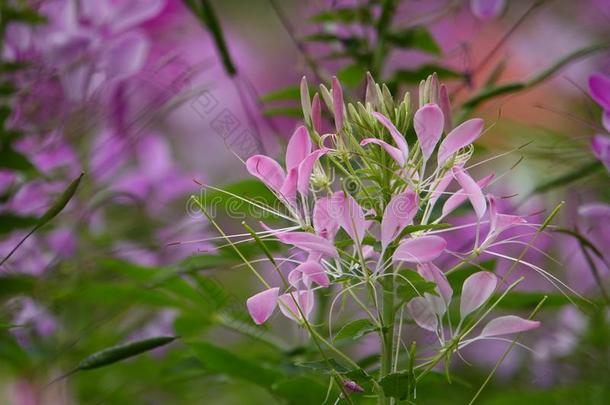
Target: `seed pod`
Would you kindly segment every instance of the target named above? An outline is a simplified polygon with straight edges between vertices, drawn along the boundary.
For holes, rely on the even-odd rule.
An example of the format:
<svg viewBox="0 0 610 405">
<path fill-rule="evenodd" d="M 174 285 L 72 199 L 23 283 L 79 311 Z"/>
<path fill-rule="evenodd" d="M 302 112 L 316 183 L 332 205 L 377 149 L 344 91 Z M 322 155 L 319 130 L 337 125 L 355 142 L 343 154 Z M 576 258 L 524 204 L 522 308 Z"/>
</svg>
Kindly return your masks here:
<svg viewBox="0 0 610 405">
<path fill-rule="evenodd" d="M 77 190 L 84 173 L 81 173 L 78 178 L 72 181 L 69 185 L 55 202 L 42 216 L 38 221 L 37 228 L 39 228 L 48 222 L 60 213 L 67 204 L 72 198 Z"/>
<path fill-rule="evenodd" d="M 302 110 L 305 122 L 309 128 L 312 124 L 312 108 L 306 76 L 303 76 L 300 85 L 300 94 Z"/>
<path fill-rule="evenodd" d="M 102 350 L 91 355 L 82 360 L 78 365 L 77 370 L 88 370 L 100 368 L 126 359 L 154 349 L 168 344 L 174 341 L 178 337 L 174 336 L 159 336 L 112 347 Z"/>
</svg>

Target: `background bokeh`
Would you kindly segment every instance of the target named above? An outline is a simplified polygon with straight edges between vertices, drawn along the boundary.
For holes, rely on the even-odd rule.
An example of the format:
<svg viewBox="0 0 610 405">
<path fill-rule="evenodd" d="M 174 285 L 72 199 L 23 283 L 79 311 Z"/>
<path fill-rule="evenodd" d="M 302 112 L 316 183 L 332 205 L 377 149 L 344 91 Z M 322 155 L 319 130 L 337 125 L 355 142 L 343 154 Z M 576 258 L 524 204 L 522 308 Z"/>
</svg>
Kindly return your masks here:
<svg viewBox="0 0 610 405">
<path fill-rule="evenodd" d="M 608 289 L 610 175 L 591 150 L 591 137 L 609 132 L 601 125 L 602 107 L 590 97 L 589 79 L 594 73 L 610 76 L 610 5 L 608 1 L 506 1 L 498 14 L 481 19 L 468 1 L 398 1 L 391 25 L 395 30 L 417 29 L 418 39 L 390 50 L 380 65 L 357 59 L 349 50 L 354 38 L 367 38 L 375 53 L 375 35 L 357 20 L 320 18 L 326 13 L 358 7 L 378 16 L 380 1 L 304 1 L 54 0 L 25 2 L 8 0 L 0 5 L 2 29 L 0 191 L 0 258 L 9 254 L 72 181 L 85 172 L 77 191 L 58 216 L 35 232 L 0 266 L 0 402 L 12 404 L 230 404 L 321 403 L 329 378 L 302 374 L 293 361 L 309 351 L 305 332 L 278 316 L 270 327 L 256 328 L 246 315 L 244 302 L 254 291 L 252 277 L 226 249 L 216 250 L 214 228 L 187 198 L 202 193 L 218 201 L 218 221 L 228 233 L 242 232 L 243 208 L 198 185 L 227 186 L 235 193 L 270 198 L 262 186 L 247 178 L 243 160 L 258 152 L 278 157 L 301 118 L 297 84 L 304 75 L 312 88 L 338 74 L 348 100 L 361 100 L 366 70 L 400 94 L 416 94 L 419 81 L 436 70 L 447 85 L 460 114 L 485 118 L 487 131 L 478 143 L 477 160 L 498 157 L 480 167 L 482 175 L 492 170 L 503 179 L 502 210 L 520 213 L 538 224 L 562 201 L 566 203 L 555 222 L 558 228 L 580 232 L 600 252 L 591 259 L 581 240 L 568 233 L 550 232 L 535 243 L 538 250 L 528 253 L 528 261 L 537 262 L 597 305 L 586 311 L 564 300 L 552 287 L 523 268 L 513 275 L 529 274 L 514 308 L 528 312 L 527 293 L 547 293 L 551 298 L 541 317 L 544 326 L 525 340 L 534 352 L 511 351 L 479 403 L 605 404 L 610 393 L 610 315 L 604 289 Z M 457 378 L 450 385 L 439 376 L 421 384 L 418 403 L 467 403 L 507 345 L 501 341 L 469 348 L 455 365 Z M 204 362 L 181 340 L 128 361 L 49 382 L 69 372 L 87 355 L 125 341 L 174 334 L 199 341 Z M 490 88 L 514 82 L 527 85 L 474 105 L 471 98 Z M 368 336 L 349 351 L 364 359 L 377 350 L 374 336 Z M 278 373 L 289 377 L 267 389 L 263 386 Z M 216 29 L 202 15 L 214 10 Z M 227 49 L 219 48 L 219 33 Z M 455 235 L 456 245 L 467 236 Z"/>
</svg>

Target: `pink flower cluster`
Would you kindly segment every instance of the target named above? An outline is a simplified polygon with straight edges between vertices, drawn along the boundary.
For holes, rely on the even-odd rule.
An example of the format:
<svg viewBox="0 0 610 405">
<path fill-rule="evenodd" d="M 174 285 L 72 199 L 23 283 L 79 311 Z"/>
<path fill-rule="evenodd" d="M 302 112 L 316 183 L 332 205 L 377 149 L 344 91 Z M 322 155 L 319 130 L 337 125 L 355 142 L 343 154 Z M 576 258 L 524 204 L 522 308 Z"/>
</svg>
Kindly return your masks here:
<svg viewBox="0 0 610 405">
<path fill-rule="evenodd" d="M 383 110 L 381 91 L 367 103 L 366 112 L 355 113 L 351 105 L 346 108 L 338 81 L 334 79 L 332 93 L 321 86 L 322 96 L 334 116 L 336 133 L 318 135 L 319 99 L 317 93 L 311 105 L 306 90 L 303 103 L 307 127 L 299 126 L 289 141 L 285 157 L 285 171 L 281 164 L 268 156 L 256 155 L 246 161 L 247 170 L 266 184 L 284 205 L 289 215 L 277 213 L 294 224 L 286 229 L 272 229 L 264 225 L 263 238 L 272 237 L 305 253 L 305 260 L 285 259 L 298 264 L 287 276 L 285 288 L 271 287 L 247 299 L 247 307 L 255 323 L 261 324 L 270 318 L 277 306 L 289 318 L 303 322 L 314 308 L 314 290 L 328 287 L 347 278 L 357 285 L 380 281 L 385 277 L 396 276 L 402 264 L 412 265 L 423 278 L 436 284 L 436 295 L 426 293 L 410 300 L 406 309 L 421 328 L 442 333 L 441 321 L 451 300 L 452 292 L 444 273 L 433 262 L 440 257 L 459 254 L 448 250 L 442 233 L 453 229 L 440 227 L 441 221 L 468 200 L 478 221 L 470 226 L 476 234 L 474 245 L 463 258 L 465 262 L 483 253 L 489 253 L 502 232 L 512 227 L 528 225 L 523 217 L 498 213 L 495 196 L 482 192 L 493 176 L 487 176 L 477 182 L 471 177 L 465 164 L 471 156 L 472 143 L 483 133 L 483 120 L 474 118 L 452 128 L 446 91 L 432 76 L 420 96 L 424 100 L 413 116 L 413 126 L 418 141 L 411 146 L 388 115 L 372 108 Z M 365 201 L 367 176 L 361 173 L 368 170 L 375 172 L 381 150 L 391 158 L 388 185 L 392 194 L 383 210 L 363 207 L 359 201 Z M 478 272 L 467 279 L 462 292 L 460 312 L 463 319 L 487 302 L 498 286 L 496 275 L 490 272 Z M 462 341 L 461 346 L 476 340 L 535 328 L 539 323 L 512 316 L 505 316 L 490 321 L 477 338 Z M 362 169 L 353 171 L 362 188 L 353 193 L 333 190 L 334 184 L 329 173 L 332 167 L 350 172 L 355 165 Z M 479 225 L 489 223 L 487 234 L 479 238 Z M 372 129 L 361 131 L 356 122 L 369 122 Z M 448 196 L 439 211 L 434 209 L 443 196 Z M 369 83 L 369 93 L 380 86 Z M 457 191 L 448 191 L 455 182 L 459 187 Z M 370 145 L 377 145 L 383 149 L 373 151 Z M 338 237 L 341 230 L 349 241 Z M 312 139 L 319 140 L 315 148 Z M 426 165 L 435 159 L 436 165 Z"/>
</svg>

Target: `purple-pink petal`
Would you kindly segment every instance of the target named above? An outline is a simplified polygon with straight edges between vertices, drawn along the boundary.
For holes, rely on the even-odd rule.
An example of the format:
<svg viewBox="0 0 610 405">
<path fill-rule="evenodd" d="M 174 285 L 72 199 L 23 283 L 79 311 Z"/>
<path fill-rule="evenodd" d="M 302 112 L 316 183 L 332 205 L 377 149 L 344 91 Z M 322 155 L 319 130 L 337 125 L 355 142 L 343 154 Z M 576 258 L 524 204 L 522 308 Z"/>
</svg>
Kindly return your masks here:
<svg viewBox="0 0 610 405">
<path fill-rule="evenodd" d="M 507 316 L 503 316 L 493 319 L 486 324 L 479 337 L 491 337 L 522 332 L 537 328 L 541 325 L 538 321 L 527 320 L 514 315 L 509 315 Z"/>
<path fill-rule="evenodd" d="M 444 131 L 450 131 L 453 125 L 452 120 L 451 106 L 450 99 L 448 93 L 447 87 L 443 84 L 441 84 L 439 90 L 439 105 L 443 113 L 444 119 Z"/>
<path fill-rule="evenodd" d="M 304 196 L 308 193 L 310 180 L 311 175 L 315 164 L 320 157 L 327 153 L 328 149 L 319 149 L 312 152 L 304 158 L 304 160 L 299 164 L 298 169 L 298 173 L 297 188 L 300 194 Z"/>
<path fill-rule="evenodd" d="M 435 104 L 426 104 L 417 110 L 414 116 L 413 124 L 423 155 L 426 160 L 431 156 L 442 134 L 444 125 L 444 118 L 443 113 L 439 106 Z"/>
<path fill-rule="evenodd" d="M 606 130 L 606 131 L 610 132 L 610 110 L 605 110 L 602 116 L 602 124 Z"/>
<path fill-rule="evenodd" d="M 462 169 L 455 167 L 452 170 L 454 178 L 455 178 L 462 188 L 461 192 L 469 199 L 479 220 L 483 217 L 486 211 L 486 201 L 479 185 Z"/>
<path fill-rule="evenodd" d="M 298 271 L 300 271 L 303 275 L 303 279 L 306 285 L 311 284 L 306 281 L 310 280 L 322 287 L 327 287 L 330 285 L 330 281 L 327 275 L 325 270 L 319 262 L 315 261 L 306 261 L 297 267 Z"/>
<path fill-rule="evenodd" d="M 314 229 L 318 235 L 330 240 L 334 240 L 336 234 L 339 228 L 339 224 L 336 217 L 331 214 L 331 199 L 328 197 L 323 197 L 316 200 L 312 216 Z"/>
<path fill-rule="evenodd" d="M 304 126 L 300 126 L 295 131 L 289 141 L 286 152 L 286 170 L 289 171 L 294 168 L 295 168 L 311 153 L 312 147 L 312 143 L 307 130 Z"/>
<path fill-rule="evenodd" d="M 435 332 L 437 329 L 438 323 L 438 319 L 431 304 L 423 297 L 416 297 L 411 299 L 407 305 L 407 310 L 418 326 L 424 329 Z"/>
<path fill-rule="evenodd" d="M 408 144 L 403 136 L 389 119 L 380 113 L 376 112 L 371 113 L 382 125 L 388 129 L 392 137 L 398 148 L 401 152 L 406 162 L 409 152 Z"/>
<path fill-rule="evenodd" d="M 249 298 L 246 303 L 249 312 L 254 322 L 259 325 L 263 323 L 271 316 L 277 305 L 278 300 L 279 288 L 275 287 L 261 292 Z"/>
<path fill-rule="evenodd" d="M 339 224 L 353 240 L 361 244 L 364 238 L 367 226 L 363 209 L 352 196 L 341 191 L 333 194 L 331 198 L 331 215 L 338 219 Z"/>
<path fill-rule="evenodd" d="M 298 172 L 297 168 L 292 168 L 289 172 L 280 190 L 279 189 L 279 194 L 288 202 L 293 205 L 296 205 L 297 186 Z"/>
<path fill-rule="evenodd" d="M 606 168 L 610 171 L 610 137 L 601 135 L 595 135 L 591 141 L 591 148 L 593 153 L 595 157 L 603 163 Z"/>
<path fill-rule="evenodd" d="M 280 309 L 283 314 L 290 319 L 295 320 L 302 320 L 301 312 L 303 313 L 306 319 L 308 319 L 314 306 L 314 298 L 313 291 L 309 290 L 302 290 L 298 291 L 295 291 L 281 295 L 278 299 L 280 303 Z M 296 303 L 298 303 L 298 308 L 296 304 Z"/>
<path fill-rule="evenodd" d="M 275 160 L 263 155 L 255 155 L 246 160 L 246 168 L 250 174 L 258 178 L 270 188 L 274 191 L 279 192 L 285 181 L 285 174 L 283 169 Z"/>
<path fill-rule="evenodd" d="M 418 197 L 416 193 L 409 189 L 393 197 L 385 208 L 381 224 L 381 239 L 382 247 L 386 248 L 388 244 L 393 241 L 406 226 L 411 224 L 418 210 L 419 205 L 418 201 Z"/>
<path fill-rule="evenodd" d="M 462 319 L 464 318 L 485 303 L 493 293 L 497 284 L 497 278 L 492 272 L 482 271 L 469 276 L 465 281 L 463 285 L 460 302 L 460 315 Z"/>
<path fill-rule="evenodd" d="M 402 152 L 397 148 L 393 146 L 382 140 L 375 138 L 365 138 L 360 143 L 361 146 L 365 146 L 372 143 L 380 146 L 397 162 L 399 166 L 404 167 L 406 160 Z"/>
<path fill-rule="evenodd" d="M 446 216 L 462 204 L 468 197 L 467 193 L 462 188 L 448 198 L 443 206 L 442 213 L 443 216 Z M 490 183 L 494 176 L 494 174 L 489 174 L 491 175 L 486 176 L 478 181 L 477 184 L 481 189 L 485 187 Z"/>
<path fill-rule="evenodd" d="M 487 20 L 495 18 L 500 15 L 503 10 L 505 6 L 505 0 L 471 0 L 470 5 L 472 13 L 478 18 L 483 20 Z"/>
<path fill-rule="evenodd" d="M 418 273 L 425 279 L 433 282 L 437 285 L 437 289 L 439 294 L 443 299 L 447 307 L 452 300 L 453 291 L 445 275 L 437 266 L 430 262 L 426 262 L 428 263 L 418 264 L 417 269 Z"/>
<path fill-rule="evenodd" d="M 328 255 L 334 257 L 339 257 L 338 253 L 332 242 L 320 236 L 307 232 L 287 232 L 283 233 L 277 234 L 277 238 L 282 242 L 310 252 L 316 252 Z"/>
<path fill-rule="evenodd" d="M 484 120 L 476 118 L 466 121 L 457 127 L 450 132 L 440 145 L 437 158 L 439 166 L 443 165 L 451 155 L 452 155 L 460 149 L 471 144 L 481 135 L 484 125 Z"/>
<path fill-rule="evenodd" d="M 121 79 L 138 72 L 144 64 L 149 51 L 150 46 L 147 38 L 141 33 L 137 31 L 131 31 L 109 42 L 104 49 L 102 57 L 103 67 L 108 77 L 115 79 Z"/>
<path fill-rule="evenodd" d="M 403 261 L 413 263 L 423 263 L 431 261 L 435 259 L 442 254 L 446 246 L 446 242 L 442 237 L 434 235 L 429 235 L 416 238 L 406 239 L 400 243 L 393 256 L 394 261 Z"/>
<path fill-rule="evenodd" d="M 604 75 L 599 73 L 597 73 L 590 76 L 588 83 L 591 97 L 606 111 L 610 110 L 610 77 Z"/>
</svg>

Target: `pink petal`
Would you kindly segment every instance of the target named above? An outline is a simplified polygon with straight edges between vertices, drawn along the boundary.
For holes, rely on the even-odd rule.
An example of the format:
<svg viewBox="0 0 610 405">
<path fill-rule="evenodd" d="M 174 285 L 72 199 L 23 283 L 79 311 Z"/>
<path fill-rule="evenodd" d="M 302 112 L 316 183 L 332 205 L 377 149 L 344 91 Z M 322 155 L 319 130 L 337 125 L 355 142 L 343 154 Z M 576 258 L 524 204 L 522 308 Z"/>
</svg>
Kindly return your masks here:
<svg viewBox="0 0 610 405">
<path fill-rule="evenodd" d="M 278 193 L 285 181 L 285 174 L 283 169 L 275 160 L 263 155 L 255 155 L 246 160 L 246 167 L 249 173 L 262 181 L 271 189 Z"/>
<path fill-rule="evenodd" d="M 333 103 L 335 122 L 336 130 L 338 134 L 343 128 L 344 114 L 344 109 L 343 94 L 341 86 L 337 78 L 333 76 L 332 81 L 332 87 Z"/>
<path fill-rule="evenodd" d="M 433 235 L 428 236 L 423 236 L 413 239 L 407 239 L 400 243 L 393 256 L 394 261 L 403 261 L 413 263 L 422 263 L 432 261 L 442 254 L 446 246 L 446 241 L 441 237 Z"/>
<path fill-rule="evenodd" d="M 316 93 L 313 98 L 312 105 L 312 126 L 316 132 L 321 133 L 322 131 L 322 122 L 321 107 L 320 98 L 318 93 Z"/>
<path fill-rule="evenodd" d="M 381 224 L 381 239 L 382 247 L 384 248 L 397 237 L 406 226 L 411 224 L 419 208 L 418 195 L 411 190 L 407 190 L 393 197 L 386 207 L 383 216 Z"/>
<path fill-rule="evenodd" d="M 472 13 L 478 18 L 483 20 L 487 20 L 492 19 L 496 17 L 501 14 L 505 6 L 505 0 L 471 0 L 470 5 Z"/>
<path fill-rule="evenodd" d="M 464 189 L 460 189 L 448 198 L 443 206 L 442 213 L 443 216 L 446 216 L 462 204 L 468 197 Z M 477 184 L 481 189 L 487 186 L 491 181 L 494 177 L 494 174 L 491 174 L 483 178 L 478 181 Z"/>
<path fill-rule="evenodd" d="M 277 234 L 277 238 L 284 243 L 293 245 L 298 248 L 312 252 L 317 252 L 334 257 L 339 257 L 338 253 L 332 242 L 320 236 L 307 232 L 287 232 L 283 233 Z"/>
<path fill-rule="evenodd" d="M 591 141 L 591 146 L 594 156 L 603 163 L 608 170 L 610 170 L 610 137 L 601 135 L 595 135 Z"/>
<path fill-rule="evenodd" d="M 105 46 L 102 56 L 103 65 L 108 78 L 118 79 L 124 78 L 137 72 L 141 69 L 145 62 L 150 46 L 148 39 L 141 32 L 134 31 L 125 34 L 113 40 Z"/>
<path fill-rule="evenodd" d="M 434 206 L 437 200 L 442 196 L 446 189 L 453 180 L 453 175 L 451 171 L 448 171 L 441 179 L 435 189 L 432 191 L 429 203 L 430 206 Z"/>
<path fill-rule="evenodd" d="M 312 143 L 307 130 L 304 126 L 300 126 L 295 131 L 289 141 L 286 153 L 286 170 L 289 171 L 294 168 L 295 168 L 311 153 L 312 147 Z"/>
<path fill-rule="evenodd" d="M 360 143 L 361 146 L 365 146 L 371 143 L 376 144 L 380 146 L 397 162 L 399 166 L 403 167 L 406 162 L 405 158 L 401 151 L 397 148 L 389 144 L 382 140 L 375 138 L 365 138 Z"/>
<path fill-rule="evenodd" d="M 512 315 L 498 317 L 492 320 L 484 327 L 479 337 L 487 337 L 503 335 L 517 333 L 526 331 L 540 327 L 540 322 L 536 321 L 528 320 Z"/>
<path fill-rule="evenodd" d="M 298 172 L 297 168 L 292 168 L 289 172 L 279 192 L 282 197 L 291 204 L 294 205 L 296 204 L 297 184 Z"/>
<path fill-rule="evenodd" d="M 312 216 L 313 218 L 313 224 L 316 234 L 333 241 L 339 228 L 337 218 L 331 215 L 331 199 L 328 197 L 322 197 L 317 200 L 314 207 Z"/>
<path fill-rule="evenodd" d="M 141 24 L 157 16 L 162 10 L 165 5 L 165 0 L 131 0 L 129 1 L 121 2 L 121 5 L 112 7 L 114 10 L 114 15 L 110 22 L 113 32 L 116 32 L 129 29 Z"/>
<path fill-rule="evenodd" d="M 261 292 L 251 297 L 247 301 L 247 307 L 250 314 L 255 323 L 259 325 L 265 322 L 270 317 L 277 305 L 279 288 L 275 287 Z"/>
<path fill-rule="evenodd" d="M 298 270 L 303 273 L 304 278 L 305 280 L 305 276 L 317 284 L 323 287 L 327 287 L 331 284 L 325 270 L 319 262 L 313 261 L 306 261 L 297 267 Z"/>
<path fill-rule="evenodd" d="M 444 118 L 442 110 L 435 104 L 426 104 L 417 110 L 414 116 L 413 125 L 421 147 L 423 155 L 426 160 L 431 156 L 443 132 Z"/>
<path fill-rule="evenodd" d="M 497 236 L 505 230 L 515 225 L 527 223 L 527 222 L 523 217 L 514 215 L 498 214 L 497 209 L 496 198 L 492 195 L 488 195 L 489 204 L 490 210 L 489 217 L 490 215 L 490 226 L 488 234 L 493 236 Z"/>
<path fill-rule="evenodd" d="M 320 157 L 327 153 L 328 149 L 318 149 L 309 154 L 298 166 L 298 179 L 297 188 L 300 194 L 304 196 L 308 193 L 309 189 L 309 185 L 312 172 L 315 164 Z"/>
<path fill-rule="evenodd" d="M 288 280 L 289 284 L 296 288 L 297 288 L 299 283 L 302 279 L 302 273 L 297 267 L 289 272 L 288 276 Z"/>
<path fill-rule="evenodd" d="M 604 203 L 596 202 L 582 205 L 578 208 L 578 214 L 581 218 L 593 221 L 601 222 L 610 220 L 610 205 Z"/>
<path fill-rule="evenodd" d="M 589 79 L 589 84 L 590 94 L 593 99 L 606 111 L 610 110 L 610 77 L 604 75 L 599 73 L 591 75 Z"/>
<path fill-rule="evenodd" d="M 309 290 L 300 290 L 284 294 L 279 297 L 280 307 L 281 312 L 287 317 L 296 321 L 302 319 L 301 310 L 307 320 L 314 306 L 314 298 L 313 291 Z M 298 308 L 295 302 L 295 300 L 298 304 Z M 298 310 L 300 306 L 301 311 Z"/>
<path fill-rule="evenodd" d="M 437 266 L 430 262 L 417 265 L 417 269 L 419 274 L 425 279 L 433 282 L 437 285 L 437 289 L 440 295 L 443 299 L 447 307 L 451 301 L 453 291 L 445 275 Z"/>
<path fill-rule="evenodd" d="M 470 201 L 479 220 L 482 218 L 486 211 L 486 200 L 478 184 L 462 169 L 454 167 L 452 170 L 454 177 L 462 188 L 462 191 Z"/>
<path fill-rule="evenodd" d="M 416 297 L 411 299 L 407 305 L 407 309 L 412 318 L 414 319 L 417 325 L 424 329 L 435 332 L 437 329 L 438 324 L 438 320 L 436 315 L 432 307 L 428 301 L 423 297 Z"/>
<path fill-rule="evenodd" d="M 451 155 L 452 155 L 460 149 L 471 144 L 481 135 L 484 125 L 484 120 L 476 118 L 466 121 L 451 131 L 440 145 L 437 158 L 439 166 L 443 165 Z"/>
<path fill-rule="evenodd" d="M 605 110 L 602 116 L 602 124 L 606 130 L 606 131 L 610 132 L 610 110 Z"/>
<path fill-rule="evenodd" d="M 444 119 L 444 131 L 450 131 L 453 125 L 452 122 L 451 106 L 447 88 L 444 84 L 441 84 L 439 90 L 439 105 L 443 113 Z"/>
<path fill-rule="evenodd" d="M 380 113 L 374 112 L 371 114 L 384 126 L 388 129 L 391 135 L 399 150 L 401 151 L 405 162 L 407 159 L 409 154 L 409 150 L 407 142 L 403 136 L 389 119 Z"/>
<path fill-rule="evenodd" d="M 469 276 L 464 282 L 462 292 L 460 304 L 460 314 L 462 319 L 485 303 L 493 293 L 496 287 L 497 282 L 497 278 L 492 272 L 482 271 Z"/>
<path fill-rule="evenodd" d="M 331 215 L 337 219 L 341 227 L 346 231 L 353 241 L 356 241 L 361 244 L 364 238 L 366 229 L 367 228 L 363 209 L 352 196 L 343 192 L 335 192 L 331 198 Z"/>
</svg>

